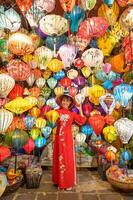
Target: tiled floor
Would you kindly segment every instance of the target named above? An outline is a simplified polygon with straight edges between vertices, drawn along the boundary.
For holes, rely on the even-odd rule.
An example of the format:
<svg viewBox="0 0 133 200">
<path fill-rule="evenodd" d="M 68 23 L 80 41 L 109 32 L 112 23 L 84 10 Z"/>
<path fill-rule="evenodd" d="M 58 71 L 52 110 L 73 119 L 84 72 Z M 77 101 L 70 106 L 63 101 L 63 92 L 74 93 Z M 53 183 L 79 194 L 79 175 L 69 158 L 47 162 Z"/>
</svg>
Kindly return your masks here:
<svg viewBox="0 0 133 200">
<path fill-rule="evenodd" d="M 25 187 L 22 187 L 14 193 L 6 196 L 1 197 L 0 200 L 133 200 L 133 193 L 124 194 L 124 193 L 117 192 L 112 188 L 108 182 L 104 181 L 101 180 L 98 175 L 97 171 L 90 171 L 86 169 L 83 171 L 77 171 L 77 177 L 78 185 L 72 190 L 74 191 L 58 191 L 56 187 L 52 185 L 51 178 L 51 171 L 49 170 L 44 170 L 44 174 L 42 178 L 40 187 L 37 189 L 25 189 Z"/>
</svg>

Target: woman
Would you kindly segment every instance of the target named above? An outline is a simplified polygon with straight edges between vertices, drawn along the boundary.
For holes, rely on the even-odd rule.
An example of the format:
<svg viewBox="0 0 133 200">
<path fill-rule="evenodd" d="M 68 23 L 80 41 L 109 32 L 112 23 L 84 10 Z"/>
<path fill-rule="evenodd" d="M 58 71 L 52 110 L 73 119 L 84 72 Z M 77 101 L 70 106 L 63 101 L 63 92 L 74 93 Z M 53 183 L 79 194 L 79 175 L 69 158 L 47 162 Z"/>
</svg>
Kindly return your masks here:
<svg viewBox="0 0 133 200">
<path fill-rule="evenodd" d="M 82 107 L 81 105 L 76 107 L 79 109 L 80 115 L 76 114 L 78 113 L 72 112 L 70 111 L 74 104 L 75 103 L 72 97 L 68 95 L 63 95 L 57 98 L 57 102 L 60 106 L 60 109 L 57 110 L 60 116 L 57 121 L 57 129 L 55 138 L 54 142 L 53 157 L 53 177 L 52 175 L 53 183 L 56 185 L 61 189 L 71 190 L 76 183 L 76 167 L 74 151 L 74 147 L 72 133 L 72 125 L 73 121 L 74 121 L 80 125 L 84 124 L 86 120 L 87 119 L 83 116 Z"/>
</svg>

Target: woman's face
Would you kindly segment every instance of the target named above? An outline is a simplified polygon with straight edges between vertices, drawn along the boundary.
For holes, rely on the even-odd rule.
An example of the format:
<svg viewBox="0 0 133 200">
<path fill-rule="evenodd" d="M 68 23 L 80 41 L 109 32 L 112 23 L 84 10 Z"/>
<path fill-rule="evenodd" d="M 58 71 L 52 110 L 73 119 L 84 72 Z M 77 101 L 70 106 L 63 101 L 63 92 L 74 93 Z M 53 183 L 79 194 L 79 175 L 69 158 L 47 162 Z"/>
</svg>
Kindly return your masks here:
<svg viewBox="0 0 133 200">
<path fill-rule="evenodd" d="M 71 99 L 66 97 L 63 97 L 62 100 L 62 107 L 66 109 L 68 109 L 71 103 Z"/>
</svg>

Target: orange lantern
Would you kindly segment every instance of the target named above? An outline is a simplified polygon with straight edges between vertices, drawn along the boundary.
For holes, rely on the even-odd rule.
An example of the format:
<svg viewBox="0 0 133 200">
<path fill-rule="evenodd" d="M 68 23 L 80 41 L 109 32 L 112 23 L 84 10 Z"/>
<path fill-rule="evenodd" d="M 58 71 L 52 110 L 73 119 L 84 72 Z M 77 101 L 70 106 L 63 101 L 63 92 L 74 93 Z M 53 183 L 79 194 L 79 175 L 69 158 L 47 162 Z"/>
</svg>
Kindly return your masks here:
<svg viewBox="0 0 133 200">
<path fill-rule="evenodd" d="M 133 0 L 117 0 L 118 4 L 122 7 L 126 7 L 128 5 L 132 5 L 133 4 Z"/>
<path fill-rule="evenodd" d="M 29 10 L 33 3 L 33 0 L 16 0 L 16 2 L 19 8 L 22 12 L 26 12 L 29 11 Z"/>
<path fill-rule="evenodd" d="M 31 95 L 31 96 L 35 97 L 39 97 L 40 93 L 40 88 L 36 87 L 32 87 L 34 88 L 30 88 L 29 91 Z"/>
<path fill-rule="evenodd" d="M 65 12 L 71 12 L 71 11 L 73 8 L 76 2 L 76 0 L 59 0 L 61 5 L 61 6 Z"/>
<path fill-rule="evenodd" d="M 43 76 L 45 80 L 49 79 L 49 77 L 50 77 L 52 73 L 51 70 L 47 69 L 43 72 Z"/>
<path fill-rule="evenodd" d="M 34 75 L 36 80 L 41 77 L 41 73 L 40 69 L 34 69 L 33 72 Z"/>
<path fill-rule="evenodd" d="M 105 118 L 105 120 L 108 125 L 112 125 L 115 121 L 115 118 L 111 115 L 106 115 Z"/>
<path fill-rule="evenodd" d="M 23 119 L 21 117 L 15 116 L 13 119 L 12 123 L 11 124 L 7 130 L 7 132 L 10 132 L 16 130 L 14 129 L 26 130 L 26 129 Z"/>
<path fill-rule="evenodd" d="M 24 92 L 24 88 L 21 86 L 17 84 L 15 84 L 15 85 L 9 94 L 9 98 L 11 99 L 15 99 L 17 97 L 23 97 Z"/>
<path fill-rule="evenodd" d="M 111 58 L 110 64 L 112 65 L 112 70 L 115 72 L 120 73 L 124 73 L 129 71 L 130 70 L 130 66 L 125 67 L 124 57 L 123 53 L 121 53 Z"/>
<path fill-rule="evenodd" d="M 96 135 L 100 135 L 102 131 L 105 124 L 105 120 L 104 117 L 98 114 L 94 114 L 93 116 L 89 117 L 88 123 L 90 124 L 96 134 Z"/>
<path fill-rule="evenodd" d="M 115 153 L 112 151 L 106 151 L 105 156 L 105 157 L 107 160 L 108 161 L 113 162 L 111 161 L 115 161 L 116 157 Z"/>
<path fill-rule="evenodd" d="M 19 81 L 23 81 L 27 80 L 27 79 L 30 75 L 31 74 L 31 70 L 29 66 L 25 63 L 22 61 L 18 59 L 14 60 L 16 59 L 13 60 L 8 63 L 7 71 L 8 70 L 9 75 L 13 77 L 15 79 L 13 80 Z"/>
<path fill-rule="evenodd" d="M 39 117 L 40 113 L 41 113 L 39 108 L 35 107 L 33 107 L 29 112 L 32 116 L 36 118 Z"/>
</svg>

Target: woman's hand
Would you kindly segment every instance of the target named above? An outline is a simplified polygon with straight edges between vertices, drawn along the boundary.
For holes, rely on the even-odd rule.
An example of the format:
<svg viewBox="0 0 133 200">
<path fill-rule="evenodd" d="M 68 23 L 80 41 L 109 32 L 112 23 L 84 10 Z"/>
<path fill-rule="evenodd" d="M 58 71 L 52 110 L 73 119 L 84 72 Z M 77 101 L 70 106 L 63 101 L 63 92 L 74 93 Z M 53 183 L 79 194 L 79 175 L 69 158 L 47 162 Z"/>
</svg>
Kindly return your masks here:
<svg viewBox="0 0 133 200">
<path fill-rule="evenodd" d="M 85 116 L 83 114 L 82 108 L 82 104 L 77 104 L 76 106 L 78 109 L 81 116 Z"/>
</svg>

